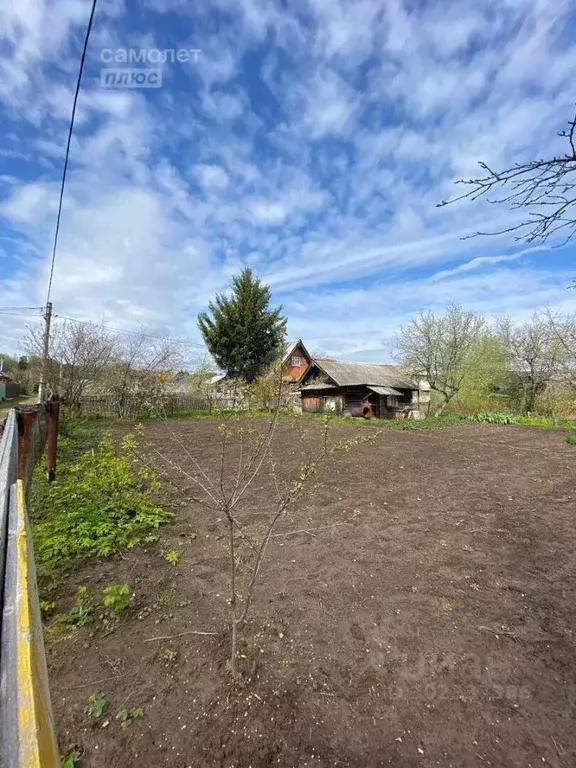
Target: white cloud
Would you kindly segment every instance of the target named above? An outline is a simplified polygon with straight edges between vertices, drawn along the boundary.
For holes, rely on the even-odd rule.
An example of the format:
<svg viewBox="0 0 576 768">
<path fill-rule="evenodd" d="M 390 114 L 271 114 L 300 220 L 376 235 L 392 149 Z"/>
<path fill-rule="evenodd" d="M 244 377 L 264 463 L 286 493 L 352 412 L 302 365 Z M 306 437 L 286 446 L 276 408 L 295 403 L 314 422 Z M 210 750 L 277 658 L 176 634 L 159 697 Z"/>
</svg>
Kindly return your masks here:
<svg viewBox="0 0 576 768">
<path fill-rule="evenodd" d="M 270 283 L 290 312 L 290 332 L 332 352 L 355 355 L 382 349 L 394 326 L 422 306 L 438 307 L 453 297 L 484 311 L 524 312 L 544 301 L 567 307 L 576 297 L 562 287 L 570 280 L 563 267 L 545 274 L 543 264 L 561 264 L 562 253 L 524 250 L 510 238 L 462 240 L 471 230 L 504 228 L 514 220 L 504 208 L 462 203 L 437 210 L 436 203 L 454 194 L 453 180 L 476 173 L 479 158 L 497 166 L 562 149 L 556 134 L 572 113 L 576 46 L 566 31 L 573 5 L 567 0 L 443 0 L 415 4 L 402 0 L 332 0 L 216 0 L 210 6 L 149 0 L 142 26 L 171 32 L 154 40 L 119 4 L 109 0 L 100 6 L 77 115 L 53 288 L 59 312 L 129 325 L 137 319 L 198 338 L 194 316 L 243 264 L 252 264 Z M 3 301 L 31 305 L 43 304 L 66 129 L 87 7 L 81 0 L 23 0 L 0 9 L 0 41 L 7 53 L 0 65 L 3 128 L 0 154 L 6 166 L 0 203 Z M 170 66 L 163 90 L 154 93 L 102 91 L 97 85 L 99 48 L 132 45 L 179 46 L 203 49 L 197 64 Z"/>
<path fill-rule="evenodd" d="M 354 128 L 356 111 L 361 97 L 333 70 L 326 68 L 318 68 L 306 79 L 299 78 L 285 83 L 280 87 L 287 89 L 286 95 L 292 120 L 300 134 L 316 141 L 331 135 L 340 136 L 349 134 Z"/>
<path fill-rule="evenodd" d="M 214 165 L 204 165 L 202 164 L 195 167 L 196 172 L 198 176 L 201 185 L 209 190 L 214 189 L 224 189 L 228 186 L 229 180 L 228 174 L 226 172 L 222 167 Z"/>
</svg>

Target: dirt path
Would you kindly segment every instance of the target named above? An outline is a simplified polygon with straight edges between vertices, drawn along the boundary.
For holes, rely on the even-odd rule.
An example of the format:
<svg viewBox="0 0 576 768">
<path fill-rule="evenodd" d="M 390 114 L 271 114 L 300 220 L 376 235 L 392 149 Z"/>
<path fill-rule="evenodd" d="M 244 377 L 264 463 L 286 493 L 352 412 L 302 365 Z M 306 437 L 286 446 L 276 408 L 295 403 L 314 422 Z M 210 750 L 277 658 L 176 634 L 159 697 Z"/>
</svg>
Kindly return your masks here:
<svg viewBox="0 0 576 768">
<path fill-rule="evenodd" d="M 376 442 L 337 456 L 314 494 L 284 522 L 278 532 L 309 531 L 273 538 L 243 650 L 255 679 L 243 687 L 232 687 L 223 666 L 227 655 L 225 551 L 216 520 L 185 500 L 187 490 L 165 489 L 181 520 L 165 530 L 159 548 L 132 550 L 119 558 L 88 564 L 70 576 L 60 604 L 68 606 L 76 584 L 85 584 L 95 591 L 113 582 L 130 581 L 138 602 L 119 630 L 105 637 L 95 625 L 48 646 L 52 696 L 61 744 L 76 740 L 86 748 L 82 766 L 260 768 L 264 766 L 426 766 L 557 766 L 576 765 L 576 675 L 574 621 L 576 602 L 575 449 L 564 444 L 561 432 L 487 425 L 465 425 L 436 431 L 388 432 Z M 216 467 L 219 454 L 214 423 L 183 421 L 169 424 L 203 465 Z M 277 454 L 287 474 L 299 464 L 299 443 L 288 421 L 278 428 Z M 150 424 L 146 436 L 160 451 L 186 466 L 182 449 L 162 424 Z M 106 692 L 111 708 L 108 727 L 84 715 L 88 694 Z M 145 718 L 123 731 L 113 715 L 124 706 L 143 706 Z M 255 516 L 272 493 L 264 478 L 249 500 Z M 170 566 L 159 553 L 170 546 L 183 551 L 179 566 Z M 146 641 L 190 630 L 216 632 L 218 636 L 188 635 L 165 641 Z M 311 423 L 307 446 L 318 438 L 319 426 Z M 179 651 L 176 663 L 163 659 L 167 648 Z"/>
</svg>

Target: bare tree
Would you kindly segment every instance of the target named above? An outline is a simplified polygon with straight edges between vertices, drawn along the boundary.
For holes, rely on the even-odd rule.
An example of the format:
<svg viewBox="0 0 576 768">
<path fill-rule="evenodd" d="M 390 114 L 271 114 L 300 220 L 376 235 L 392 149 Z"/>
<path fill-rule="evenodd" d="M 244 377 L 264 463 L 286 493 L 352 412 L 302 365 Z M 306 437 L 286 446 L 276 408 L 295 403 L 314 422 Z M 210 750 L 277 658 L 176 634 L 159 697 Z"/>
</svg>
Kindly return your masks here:
<svg viewBox="0 0 576 768">
<path fill-rule="evenodd" d="M 99 325 L 87 323 L 66 322 L 54 328 L 52 335 L 47 370 L 47 381 L 49 390 L 60 395 L 66 403 L 73 407 L 78 407 L 82 397 L 88 388 L 99 384 L 107 368 L 113 360 L 118 340 Z M 26 350 L 32 356 L 39 358 L 42 353 L 42 333 L 40 329 L 30 328 L 25 343 Z"/>
<path fill-rule="evenodd" d="M 239 650 L 239 634 L 247 619 L 270 541 L 280 520 L 312 486 L 312 482 L 318 470 L 336 451 L 348 450 L 356 444 L 377 438 L 381 430 L 338 442 L 330 440 L 330 418 L 325 419 L 318 439 L 310 449 L 310 434 L 302 420 L 295 428 L 302 427 L 301 439 L 296 441 L 302 452 L 309 451 L 293 472 L 280 471 L 278 454 L 283 445 L 274 446 L 274 438 L 278 422 L 280 395 L 276 409 L 269 420 L 252 422 L 230 417 L 217 426 L 219 438 L 219 456 L 216 467 L 211 467 L 201 460 L 202 453 L 195 455 L 194 448 L 178 438 L 167 421 L 166 426 L 179 446 L 182 458 L 178 463 L 169 458 L 153 444 L 149 446 L 167 468 L 172 485 L 176 476 L 183 476 L 193 488 L 188 499 L 208 510 L 222 529 L 222 540 L 227 551 L 229 582 L 230 636 L 230 666 L 233 676 L 237 673 Z M 258 497 L 259 489 L 268 477 L 274 492 Z"/>
<path fill-rule="evenodd" d="M 194 369 L 190 373 L 188 377 L 188 383 L 187 390 L 189 394 L 198 395 L 206 397 L 211 394 L 211 383 L 214 376 L 215 365 L 206 354 L 198 363 Z"/>
<path fill-rule="evenodd" d="M 562 361 L 565 356 L 560 340 L 552 331 L 550 324 L 536 312 L 529 323 L 515 324 L 508 316 L 497 321 L 498 334 L 504 346 L 509 362 L 511 370 L 518 375 L 521 391 L 521 410 L 526 411 L 534 411 L 537 398 L 558 375 Z"/>
<path fill-rule="evenodd" d="M 125 417 L 131 414 L 136 400 L 140 403 L 146 402 L 158 408 L 174 369 L 178 368 L 181 362 L 181 353 L 177 344 L 168 338 L 162 339 L 148 336 L 144 328 L 139 332 L 127 334 L 118 344 L 115 355 L 107 369 L 104 383 L 105 389 L 114 399 L 115 409 L 120 417 Z"/>
<path fill-rule="evenodd" d="M 576 391 L 576 315 L 563 315 L 559 313 L 555 313 L 548 309 L 542 315 L 542 322 L 546 324 L 547 331 L 559 346 L 558 363 L 557 367 L 562 381 L 571 390 Z"/>
<path fill-rule="evenodd" d="M 470 237 L 481 235 L 497 235 L 507 233 L 516 233 L 516 239 L 531 242 L 538 240 L 544 241 L 552 235 L 562 234 L 567 242 L 573 237 L 576 230 L 576 178 L 573 174 L 576 170 L 576 115 L 568 124 L 568 129 L 559 132 L 559 136 L 567 139 L 568 147 L 566 154 L 516 164 L 504 170 L 498 171 L 492 169 L 484 162 L 479 163 L 484 174 L 477 178 L 457 181 L 469 189 L 464 193 L 450 200 L 441 202 L 437 208 L 465 199 L 476 200 L 483 197 L 493 204 L 507 205 L 512 211 L 525 210 L 527 217 L 522 222 L 495 232 L 475 232 Z M 490 198 L 490 193 L 502 189 L 500 197 Z"/>
<path fill-rule="evenodd" d="M 479 340 L 484 327 L 484 320 L 482 316 L 470 311 L 463 310 L 458 304 L 453 303 L 448 305 L 445 315 L 438 316 L 431 312 L 422 312 L 407 325 L 401 327 L 396 338 L 397 355 L 404 366 L 416 376 L 425 376 L 431 388 L 442 396 L 442 401 L 436 415 L 440 415 L 449 403 L 458 393 L 466 376 L 470 371 L 473 364 L 473 351 Z"/>
</svg>

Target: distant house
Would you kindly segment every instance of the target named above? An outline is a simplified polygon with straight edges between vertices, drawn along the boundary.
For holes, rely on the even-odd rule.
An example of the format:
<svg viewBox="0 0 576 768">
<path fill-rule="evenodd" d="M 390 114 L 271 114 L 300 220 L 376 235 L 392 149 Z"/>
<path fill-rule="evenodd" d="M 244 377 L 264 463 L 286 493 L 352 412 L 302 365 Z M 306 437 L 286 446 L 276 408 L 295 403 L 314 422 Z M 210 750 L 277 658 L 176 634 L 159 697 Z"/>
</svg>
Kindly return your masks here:
<svg viewBox="0 0 576 768">
<path fill-rule="evenodd" d="M 430 399 L 430 387 L 427 382 L 415 380 L 408 372 L 399 366 L 337 361 L 330 359 L 313 359 L 310 366 L 300 381 L 299 387 L 303 412 L 321 413 L 327 411 L 333 411 L 342 415 L 361 416 L 365 418 L 405 418 L 410 416 L 418 418 L 427 410 Z"/>
<path fill-rule="evenodd" d="M 18 397 L 21 393 L 21 387 L 19 383 L 13 380 L 4 372 L 0 371 L 0 401 L 11 398 Z"/>
<path fill-rule="evenodd" d="M 290 341 L 285 344 L 282 360 L 282 379 L 285 384 L 295 384 L 300 381 L 310 366 L 312 359 L 301 339 L 294 341 Z"/>
</svg>

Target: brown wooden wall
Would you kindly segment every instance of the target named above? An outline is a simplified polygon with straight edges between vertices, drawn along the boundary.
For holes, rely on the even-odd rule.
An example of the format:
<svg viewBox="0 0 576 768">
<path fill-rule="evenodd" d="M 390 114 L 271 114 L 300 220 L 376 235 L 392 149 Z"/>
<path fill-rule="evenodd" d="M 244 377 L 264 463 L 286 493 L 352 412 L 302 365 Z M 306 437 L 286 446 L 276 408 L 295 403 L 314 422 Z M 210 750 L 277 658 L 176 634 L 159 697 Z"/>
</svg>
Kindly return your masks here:
<svg viewBox="0 0 576 768">
<path fill-rule="evenodd" d="M 309 413 L 319 413 L 323 412 L 324 408 L 324 397 L 322 396 L 308 394 L 302 393 L 302 411 Z"/>
</svg>

